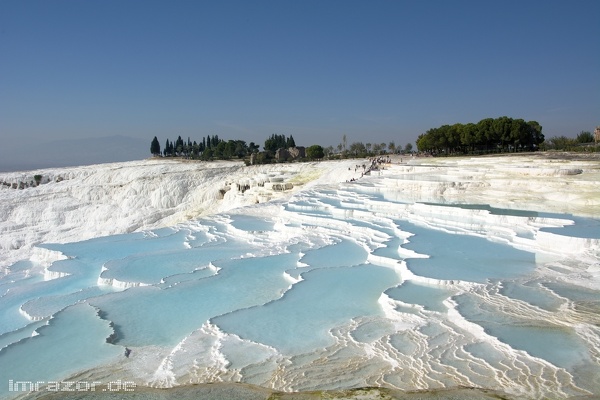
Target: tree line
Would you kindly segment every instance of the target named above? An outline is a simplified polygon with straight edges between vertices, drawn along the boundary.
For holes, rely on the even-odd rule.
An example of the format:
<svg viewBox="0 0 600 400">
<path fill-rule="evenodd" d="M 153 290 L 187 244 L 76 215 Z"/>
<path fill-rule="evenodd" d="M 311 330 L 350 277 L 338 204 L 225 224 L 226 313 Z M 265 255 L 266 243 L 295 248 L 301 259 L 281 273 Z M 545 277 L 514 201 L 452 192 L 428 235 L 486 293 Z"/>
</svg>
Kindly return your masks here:
<svg viewBox="0 0 600 400">
<path fill-rule="evenodd" d="M 243 159 L 254 153 L 257 155 L 255 163 L 270 163 L 275 161 L 275 153 L 278 149 L 283 148 L 288 149 L 296 146 L 293 136 L 287 137 L 285 135 L 273 134 L 265 140 L 263 152 L 259 152 L 260 146 L 251 141 L 248 145 L 244 140 L 222 140 L 217 135 L 204 137 L 201 142 L 192 141 L 188 136 L 187 141 L 183 140 L 180 135 L 174 142 L 167 139 L 164 147 L 162 150 L 158 139 L 155 135 L 150 146 L 150 151 L 154 156 L 173 157 L 182 157 L 188 159 L 208 160 L 221 159 L 230 159 L 234 158 Z M 306 158 L 311 159 L 320 159 L 324 157 L 324 152 L 322 147 L 318 145 L 312 145 L 306 149 Z"/>
<path fill-rule="evenodd" d="M 275 162 L 275 152 L 280 148 L 287 149 L 296 147 L 295 140 L 292 135 L 288 136 L 281 134 L 273 134 L 264 141 L 263 151 L 259 152 L 260 146 L 252 142 L 248 144 L 241 140 L 222 140 L 217 135 L 204 137 L 200 142 L 193 141 L 188 137 L 187 141 L 179 137 L 173 141 L 167 139 L 165 144 L 162 148 L 156 135 L 151 142 L 150 151 L 154 156 L 173 157 L 182 157 L 188 159 L 208 160 L 217 159 L 248 158 L 252 153 L 256 153 L 255 163 L 266 163 Z M 389 153 L 412 153 L 412 143 L 407 143 L 404 147 L 397 145 L 392 141 L 385 143 L 373 143 L 354 142 L 348 146 L 345 134 L 337 148 L 339 157 L 370 157 Z M 334 156 L 335 150 L 333 146 L 323 147 L 319 145 L 313 145 L 306 148 L 305 154 L 307 159 L 320 159 L 325 157 L 330 158 Z"/>
<path fill-rule="evenodd" d="M 556 136 L 549 139 L 544 142 L 541 147 L 542 150 L 557 150 L 564 151 L 587 152 L 596 152 L 600 151 L 600 147 L 596 144 L 594 135 L 589 131 L 581 131 L 575 138 L 571 138 L 564 136 Z"/>
<path fill-rule="evenodd" d="M 216 135 L 212 136 L 208 135 L 199 142 L 193 141 L 188 137 L 187 141 L 183 140 L 180 135 L 174 142 L 167 139 L 164 147 L 162 151 L 157 137 L 155 136 L 151 143 L 150 151 L 154 156 L 175 157 L 181 157 L 191 159 L 211 160 L 215 158 L 220 159 L 242 158 L 254 152 L 258 152 L 259 146 L 253 142 L 247 143 L 242 140 L 222 140 Z"/>
<path fill-rule="evenodd" d="M 281 148 L 289 148 L 296 147 L 295 141 L 292 135 L 288 138 L 284 135 L 272 134 L 269 138 L 265 140 L 264 148 L 266 151 L 270 151 L 274 152 Z"/>
<path fill-rule="evenodd" d="M 348 147 L 346 134 L 342 135 L 342 141 L 337 146 L 337 151 L 340 156 L 345 157 L 349 156 L 354 157 L 371 157 L 390 153 L 394 154 L 411 153 L 413 149 L 412 143 L 408 143 L 403 147 L 400 145 L 396 145 L 395 141 L 390 141 L 387 145 L 385 142 L 379 143 L 373 143 L 353 142 Z M 335 150 L 333 146 L 330 146 L 325 149 L 325 155 L 332 155 Z"/>
<path fill-rule="evenodd" d="M 432 128 L 420 135 L 416 141 L 418 149 L 423 152 L 452 154 L 453 153 L 476 153 L 514 151 L 536 151 L 544 141 L 544 136 L 542 132 L 542 126 L 536 121 L 525 121 L 521 119 L 515 119 L 504 116 L 497 118 L 487 118 L 475 123 L 446 125 L 436 128 Z"/>
</svg>

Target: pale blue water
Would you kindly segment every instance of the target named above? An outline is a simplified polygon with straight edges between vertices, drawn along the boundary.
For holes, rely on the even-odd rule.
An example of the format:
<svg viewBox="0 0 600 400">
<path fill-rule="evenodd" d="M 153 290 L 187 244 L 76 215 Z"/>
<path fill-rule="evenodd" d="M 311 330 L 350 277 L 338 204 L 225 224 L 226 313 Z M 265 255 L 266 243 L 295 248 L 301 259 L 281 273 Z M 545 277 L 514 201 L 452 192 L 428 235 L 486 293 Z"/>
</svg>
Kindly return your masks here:
<svg viewBox="0 0 600 400">
<path fill-rule="evenodd" d="M 551 311 L 556 311 L 567 302 L 563 299 L 559 298 L 550 291 L 544 288 L 538 281 L 520 283 L 512 282 L 504 282 L 500 291 L 500 293 L 514 299 L 518 299 L 543 309 Z M 578 293 L 581 289 L 580 287 L 577 291 Z"/>
<path fill-rule="evenodd" d="M 398 282 L 398 276 L 390 269 L 378 267 L 360 265 L 353 267 L 337 267 L 314 269 L 302 275 L 304 280 L 298 283 L 281 298 L 264 305 L 234 312 L 214 319 L 214 323 L 226 331 L 235 332 L 243 338 L 275 347 L 285 355 L 292 355 L 308 352 L 312 349 L 333 345 L 335 341 L 328 333 L 331 329 L 358 316 L 383 315 L 376 301 L 384 290 Z"/>
<path fill-rule="evenodd" d="M 583 288 L 578 280 L 586 268 L 577 270 L 584 259 L 552 254 L 553 269 L 541 268 L 536 251 L 515 247 L 489 229 L 488 236 L 479 231 L 435 229 L 437 221 L 399 216 L 406 203 L 386 200 L 390 195 L 372 183 L 352 184 L 337 190 L 316 190 L 285 203 L 280 215 L 259 217 L 241 210 L 229 216 L 202 219 L 186 225 L 152 231 L 105 237 L 76 243 L 39 245 L 66 254 L 70 259 L 55 262 L 48 270 L 67 275 L 44 282 L 42 275 L 26 273 L 35 266 L 27 260 L 11 266 L 11 273 L 0 280 L 0 397 L 12 397 L 4 382 L 64 379 L 83 370 L 102 371 L 102 376 L 114 376 L 123 364 L 132 365 L 123 378 L 146 384 L 163 359 L 153 360 L 157 353 L 168 355 L 173 349 L 172 374 L 187 383 L 190 371 L 216 371 L 225 378 L 234 368 L 239 380 L 266 385 L 272 380 L 297 388 L 330 386 L 344 375 L 370 383 L 379 379 L 402 386 L 402 373 L 409 373 L 434 387 L 460 381 L 466 375 L 474 385 L 498 388 L 503 384 L 495 379 L 506 368 L 519 377 L 523 366 L 552 369 L 551 383 L 539 383 L 534 376 L 521 377 L 542 393 L 545 385 L 578 394 L 569 377 L 573 374 L 575 386 L 598 388 L 573 372 L 584 369 L 600 376 L 600 366 L 592 355 L 600 301 L 598 288 Z M 494 209 L 484 205 L 451 205 L 443 223 L 460 222 L 450 208 L 479 211 L 515 218 L 514 236 L 531 231 L 530 220 L 546 216 L 575 222 L 572 226 L 542 228 L 565 238 L 598 238 L 598 221 L 566 215 L 544 215 L 527 211 Z M 444 206 L 436 203 L 432 216 L 444 218 Z M 514 351 L 508 358 L 495 339 Z M 577 331 L 583 322 L 589 329 L 589 338 Z M 465 327 L 470 325 L 483 328 L 483 336 Z M 123 357 L 125 347 L 134 349 L 130 360 Z M 484 359 L 490 374 L 478 371 Z M 220 368 L 218 353 L 229 358 Z M 454 303 L 460 319 L 450 317 Z M 144 356 L 143 368 L 134 366 Z M 402 272 L 405 266 L 414 278 Z"/>
<path fill-rule="evenodd" d="M 9 380 L 21 381 L 44 382 L 60 380 L 76 372 L 99 366 L 105 363 L 115 361 L 122 353 L 122 348 L 106 343 L 106 338 L 112 333 L 107 321 L 99 320 L 96 309 L 87 304 L 79 304 L 68 308 L 58 314 L 49 321 L 48 325 L 37 328 L 38 335 L 34 337 L 27 337 L 1 350 L 2 370 L 3 395 L 5 396 Z"/>
<path fill-rule="evenodd" d="M 271 231 L 274 225 L 273 221 L 271 221 L 249 217 L 241 215 L 235 215 L 231 217 L 231 225 L 234 227 L 245 231 L 252 232 Z"/>
<path fill-rule="evenodd" d="M 441 312 L 446 312 L 448 308 L 442 302 L 456 293 L 454 291 L 445 289 L 439 287 L 427 286 L 420 284 L 414 283 L 410 281 L 406 281 L 401 285 L 390 289 L 384 292 L 392 298 L 407 303 L 421 305 L 426 310 Z"/>
<path fill-rule="evenodd" d="M 409 269 L 418 275 L 443 280 L 462 280 L 472 282 L 484 283 L 489 280 L 514 278 L 531 273 L 535 267 L 535 257 L 533 253 L 520 250 L 483 238 L 457 234 L 448 234 L 441 231 L 434 231 L 409 223 L 400 221 L 399 226 L 415 235 L 405 247 L 419 253 L 431 255 L 429 259 L 414 259 L 409 264 Z"/>
<path fill-rule="evenodd" d="M 486 332 L 517 349 L 524 350 L 533 356 L 542 358 L 556 365 L 567 369 L 575 367 L 590 357 L 589 352 L 584 341 L 577 336 L 575 329 L 554 324 L 552 322 L 517 313 L 500 318 L 490 310 L 483 307 L 479 304 L 476 298 L 468 295 L 463 295 L 455 297 L 463 314 L 468 316 L 468 319 L 484 327 Z"/>
</svg>

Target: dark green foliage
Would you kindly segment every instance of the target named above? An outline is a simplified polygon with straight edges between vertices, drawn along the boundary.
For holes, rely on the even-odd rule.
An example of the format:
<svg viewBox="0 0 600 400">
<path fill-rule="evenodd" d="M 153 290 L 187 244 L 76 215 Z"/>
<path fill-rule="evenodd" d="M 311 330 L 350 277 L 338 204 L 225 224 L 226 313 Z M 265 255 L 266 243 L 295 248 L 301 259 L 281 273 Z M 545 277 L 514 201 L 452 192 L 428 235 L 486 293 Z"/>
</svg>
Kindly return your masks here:
<svg viewBox="0 0 600 400">
<path fill-rule="evenodd" d="M 316 159 L 320 159 L 324 157 L 324 152 L 323 148 L 319 145 L 312 145 L 306 149 L 306 157 L 312 160 Z"/>
<path fill-rule="evenodd" d="M 351 144 L 349 148 L 349 152 L 352 156 L 357 157 L 366 157 L 368 154 L 366 147 L 362 142 L 355 142 Z"/>
<path fill-rule="evenodd" d="M 161 154 L 160 145 L 156 136 L 152 139 L 150 151 L 154 156 L 158 156 Z"/>
<path fill-rule="evenodd" d="M 286 147 L 289 148 L 296 147 L 296 145 L 292 135 L 290 135 L 286 142 Z"/>
<path fill-rule="evenodd" d="M 586 131 L 582 131 L 581 133 L 577 135 L 576 141 L 579 143 L 589 143 L 594 142 L 594 135 L 590 132 Z"/>
<path fill-rule="evenodd" d="M 577 146 L 579 142 L 575 139 L 566 137 L 567 136 L 559 136 L 557 137 L 553 137 L 548 140 L 545 147 L 548 149 L 557 150 L 569 151 L 574 150 Z"/>
<path fill-rule="evenodd" d="M 181 155 L 183 152 L 183 148 L 184 144 L 182 139 L 179 135 L 175 143 L 175 154 L 177 155 Z"/>
<path fill-rule="evenodd" d="M 268 163 L 273 162 L 274 156 L 277 149 L 282 148 L 295 147 L 295 141 L 291 135 L 288 139 L 285 135 L 274 135 L 265 141 L 265 145 L 273 150 L 259 153 L 260 146 L 251 141 L 248 145 L 244 140 L 222 140 L 216 135 L 206 135 L 200 142 L 192 141 L 189 136 L 185 141 L 180 136 L 174 141 L 166 140 L 163 152 L 164 157 L 180 157 L 188 159 L 212 160 L 215 159 L 243 159 L 248 158 L 251 154 L 256 153 L 255 163 Z M 158 139 L 155 137 L 151 146 L 152 150 L 156 150 L 154 141 L 158 145 Z M 157 155 L 161 155 L 159 145 Z"/>
<path fill-rule="evenodd" d="M 248 146 L 248 149 L 250 153 L 258 153 L 260 146 L 255 144 L 254 142 L 250 142 Z"/>
<path fill-rule="evenodd" d="M 504 151 L 530 151 L 537 150 L 540 144 L 544 142 L 541 125 L 535 121 L 526 122 L 522 119 L 514 119 L 505 116 L 495 119 L 487 118 L 480 121 L 476 124 L 472 123 L 464 124 L 444 125 L 438 128 L 429 129 L 426 133 L 420 135 L 416 142 L 419 151 L 424 151 L 438 153 L 458 153 Z"/>
<path fill-rule="evenodd" d="M 257 154 L 256 159 L 256 163 L 259 164 L 263 164 L 272 163 L 273 161 L 273 157 L 271 153 L 267 151 L 268 152 L 261 152 Z"/>
<path fill-rule="evenodd" d="M 287 140 L 285 135 L 282 135 L 272 134 L 271 137 L 266 140 L 265 139 L 264 150 L 266 151 L 270 151 L 274 152 L 278 150 L 276 149 L 282 148 L 295 147 L 293 146 L 288 146 L 288 140 Z"/>
<path fill-rule="evenodd" d="M 594 136 L 588 132 L 582 132 L 575 138 L 571 138 L 564 136 L 555 136 L 545 141 L 542 147 L 545 150 L 571 151 L 580 152 L 596 152 L 600 151 L 600 146 L 597 146 L 594 142 Z"/>
<path fill-rule="evenodd" d="M 167 139 L 164 147 L 163 154 L 166 157 L 182 157 L 190 159 L 197 159 L 202 158 L 201 156 L 206 149 L 211 149 L 214 151 L 210 153 L 210 157 L 213 157 L 217 147 L 221 141 L 216 134 L 214 137 L 208 136 L 203 138 L 201 142 L 192 141 L 189 136 L 186 142 L 180 136 L 174 141 L 170 141 Z"/>
<path fill-rule="evenodd" d="M 208 148 L 202 153 L 201 158 L 203 160 L 208 161 L 212 159 L 213 155 L 213 150 L 210 148 Z"/>
</svg>

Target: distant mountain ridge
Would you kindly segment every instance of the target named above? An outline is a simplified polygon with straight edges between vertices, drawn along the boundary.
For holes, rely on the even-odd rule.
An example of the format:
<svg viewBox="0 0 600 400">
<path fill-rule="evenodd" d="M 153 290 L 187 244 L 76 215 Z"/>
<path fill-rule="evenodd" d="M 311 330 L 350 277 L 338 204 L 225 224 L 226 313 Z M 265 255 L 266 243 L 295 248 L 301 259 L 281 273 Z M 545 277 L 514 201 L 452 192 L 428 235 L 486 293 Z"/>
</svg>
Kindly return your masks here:
<svg viewBox="0 0 600 400">
<path fill-rule="evenodd" d="M 119 135 L 94 138 L 58 140 L 20 147 L 8 154 L 3 154 L 0 158 L 0 172 L 5 172 L 49 168 L 76 166 L 138 160 L 150 157 L 150 140 Z"/>
</svg>

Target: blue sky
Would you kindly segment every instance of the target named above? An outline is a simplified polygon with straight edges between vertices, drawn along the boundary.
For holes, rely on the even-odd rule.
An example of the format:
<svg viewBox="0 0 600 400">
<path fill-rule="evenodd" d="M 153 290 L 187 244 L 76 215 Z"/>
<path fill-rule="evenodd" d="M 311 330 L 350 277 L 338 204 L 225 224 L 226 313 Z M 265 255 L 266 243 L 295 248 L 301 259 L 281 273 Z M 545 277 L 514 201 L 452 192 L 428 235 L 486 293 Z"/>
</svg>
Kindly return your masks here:
<svg viewBox="0 0 600 400">
<path fill-rule="evenodd" d="M 413 143 L 420 133 L 443 124 L 475 122 L 487 117 L 505 116 L 539 121 L 547 138 L 561 135 L 572 136 L 600 125 L 600 0 L 410 1 L 310 1 L 157 1 L 1 0 L 0 9 L 0 156 L 16 155 L 11 149 L 13 137 L 20 146 L 47 141 L 121 135 L 145 139 L 148 145 L 155 134 L 163 145 L 166 138 L 189 137 L 199 140 L 207 134 L 262 143 L 273 133 L 293 135 L 298 145 L 337 145 L 345 133 L 348 141 Z"/>
</svg>

